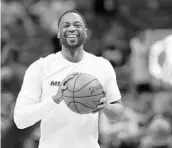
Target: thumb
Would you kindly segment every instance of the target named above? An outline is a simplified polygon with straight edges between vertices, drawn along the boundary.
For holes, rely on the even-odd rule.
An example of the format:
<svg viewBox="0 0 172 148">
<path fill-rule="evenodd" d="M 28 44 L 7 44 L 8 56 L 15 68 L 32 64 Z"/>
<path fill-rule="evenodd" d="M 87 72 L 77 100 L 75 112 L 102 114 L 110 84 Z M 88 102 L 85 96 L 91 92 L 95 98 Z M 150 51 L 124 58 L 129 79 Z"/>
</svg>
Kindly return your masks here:
<svg viewBox="0 0 172 148">
<path fill-rule="evenodd" d="M 61 88 L 62 92 L 63 91 L 67 89 L 67 86 L 66 85 L 62 85 Z"/>
</svg>

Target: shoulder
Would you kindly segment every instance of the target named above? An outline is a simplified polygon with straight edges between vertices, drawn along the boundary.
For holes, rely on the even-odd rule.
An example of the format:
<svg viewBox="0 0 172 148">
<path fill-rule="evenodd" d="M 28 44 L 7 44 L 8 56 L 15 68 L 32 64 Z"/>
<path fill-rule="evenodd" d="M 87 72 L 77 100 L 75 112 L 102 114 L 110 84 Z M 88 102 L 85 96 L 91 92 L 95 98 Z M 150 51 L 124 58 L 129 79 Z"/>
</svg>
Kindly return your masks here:
<svg viewBox="0 0 172 148">
<path fill-rule="evenodd" d="M 56 57 L 60 54 L 59 53 L 53 54 L 55 53 L 51 54 L 45 57 L 42 57 L 37 61 L 41 62 L 39 63 L 43 65 L 49 64 L 53 62 L 58 58 Z"/>
<path fill-rule="evenodd" d="M 107 66 L 111 65 L 109 61 L 103 57 L 101 56 L 97 56 L 93 54 L 87 52 L 86 55 L 87 53 L 87 59 L 91 62 L 93 63 L 93 61 L 95 65 L 95 63 L 100 65 L 103 66 Z"/>
<path fill-rule="evenodd" d="M 105 58 L 101 56 L 98 56 L 88 53 L 87 58 L 88 56 L 87 60 L 89 63 L 101 71 L 103 71 L 106 76 L 116 75 L 116 74 L 115 70 L 110 62 L 110 61 Z"/>
<path fill-rule="evenodd" d="M 171 48 L 172 44 L 172 35 L 167 36 L 164 40 L 164 44 L 167 46 L 170 46 Z"/>
<path fill-rule="evenodd" d="M 51 54 L 45 57 L 42 57 L 37 60 L 30 65 L 27 70 L 27 72 L 30 71 L 28 72 L 33 72 L 34 70 L 34 73 L 38 71 L 42 71 L 41 70 L 45 68 L 43 67 L 45 67 L 51 63 L 56 59 L 56 54 Z"/>
<path fill-rule="evenodd" d="M 165 38 L 164 40 L 168 42 L 168 41 L 172 41 L 172 34 L 166 37 Z"/>
<path fill-rule="evenodd" d="M 151 47 L 152 49 L 157 48 L 161 48 L 163 45 L 163 41 L 161 40 L 157 40 Z"/>
</svg>

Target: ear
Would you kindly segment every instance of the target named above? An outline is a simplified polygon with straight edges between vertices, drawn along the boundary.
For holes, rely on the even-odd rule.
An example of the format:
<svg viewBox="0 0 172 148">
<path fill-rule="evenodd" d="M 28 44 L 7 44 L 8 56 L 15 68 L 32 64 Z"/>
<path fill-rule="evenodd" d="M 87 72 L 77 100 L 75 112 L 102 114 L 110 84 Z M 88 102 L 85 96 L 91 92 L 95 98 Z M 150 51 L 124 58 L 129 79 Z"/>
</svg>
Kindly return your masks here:
<svg viewBox="0 0 172 148">
<path fill-rule="evenodd" d="M 88 37 L 89 31 L 86 27 L 85 29 L 86 33 L 86 39 Z"/>
<path fill-rule="evenodd" d="M 58 28 L 57 33 L 57 38 L 61 37 L 60 36 L 60 32 Z"/>
</svg>

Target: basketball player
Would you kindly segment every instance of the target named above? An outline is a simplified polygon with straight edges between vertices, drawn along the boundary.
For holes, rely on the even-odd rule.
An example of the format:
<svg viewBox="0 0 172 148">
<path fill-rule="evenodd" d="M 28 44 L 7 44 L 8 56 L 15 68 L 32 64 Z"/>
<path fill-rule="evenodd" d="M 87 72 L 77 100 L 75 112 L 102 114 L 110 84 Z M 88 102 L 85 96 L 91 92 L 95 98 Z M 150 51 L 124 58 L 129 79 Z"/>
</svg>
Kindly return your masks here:
<svg viewBox="0 0 172 148">
<path fill-rule="evenodd" d="M 40 59 L 30 65 L 25 74 L 24 80 L 20 91 L 17 100 L 14 113 L 14 120 L 18 128 L 23 129 L 33 125 L 39 121 L 41 121 L 41 133 L 39 145 L 39 148 L 99 148 L 98 139 L 98 123 L 100 115 L 102 114 L 106 115 L 108 119 L 116 121 L 120 119 L 123 109 L 121 102 L 121 96 L 117 85 L 115 72 L 109 61 L 101 57 L 97 57 L 87 52 L 83 49 L 83 45 L 87 37 L 86 23 L 84 17 L 76 11 L 67 11 L 59 18 L 58 27 L 58 37 L 62 45 L 62 50 L 56 53 Z M 97 108 L 99 110 L 93 114 L 78 114 L 71 111 L 66 105 L 63 100 L 62 93 L 66 88 L 65 83 L 76 75 L 81 72 L 90 74 L 98 78 L 102 84 L 106 93 L 106 97 L 102 98 L 100 104 Z"/>
</svg>

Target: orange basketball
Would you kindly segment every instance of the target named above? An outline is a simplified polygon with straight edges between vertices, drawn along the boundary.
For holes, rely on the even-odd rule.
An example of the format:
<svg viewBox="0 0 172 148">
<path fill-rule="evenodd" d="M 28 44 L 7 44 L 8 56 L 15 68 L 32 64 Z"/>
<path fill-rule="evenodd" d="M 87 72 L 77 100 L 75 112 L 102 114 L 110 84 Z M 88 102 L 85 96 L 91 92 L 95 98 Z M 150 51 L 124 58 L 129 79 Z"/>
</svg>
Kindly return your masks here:
<svg viewBox="0 0 172 148">
<path fill-rule="evenodd" d="M 89 74 L 83 73 L 79 73 L 79 74 L 75 76 L 70 80 L 66 83 L 67 88 L 63 93 L 63 95 L 64 101 L 69 108 L 73 111 L 80 114 L 87 114 L 92 112 L 97 109 L 97 105 L 100 104 L 100 99 L 105 96 L 104 95 L 103 88 L 99 80 L 95 77 Z"/>
</svg>

